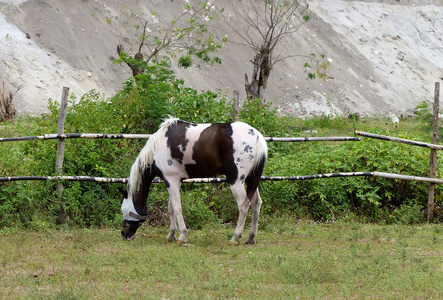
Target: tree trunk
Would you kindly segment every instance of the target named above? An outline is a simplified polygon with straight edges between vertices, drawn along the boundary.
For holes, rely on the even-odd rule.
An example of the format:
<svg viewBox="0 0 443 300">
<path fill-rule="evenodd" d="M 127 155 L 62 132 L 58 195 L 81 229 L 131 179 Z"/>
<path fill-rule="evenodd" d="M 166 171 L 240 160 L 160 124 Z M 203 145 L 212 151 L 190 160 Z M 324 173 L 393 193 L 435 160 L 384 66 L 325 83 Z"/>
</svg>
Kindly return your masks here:
<svg viewBox="0 0 443 300">
<path fill-rule="evenodd" d="M 258 54 L 254 57 L 254 61 L 250 61 L 252 62 L 254 66 L 252 78 L 250 83 L 247 75 L 245 72 L 245 90 L 247 95 L 247 99 L 249 100 L 258 98 L 261 99 L 260 90 L 260 80 L 259 76 L 260 62 L 261 58 L 260 54 Z"/>
<path fill-rule="evenodd" d="M 260 50 L 260 53 L 256 54 L 252 62 L 254 66 L 253 73 L 250 83 L 247 74 L 245 74 L 245 90 L 247 95 L 247 99 L 261 99 L 261 104 L 264 105 L 264 101 L 263 94 L 266 87 L 267 83 L 272 67 L 270 53 L 270 49 L 265 47 Z"/>
<path fill-rule="evenodd" d="M 137 64 L 133 64 L 128 62 L 126 62 L 127 64 L 130 68 L 132 72 L 133 77 L 137 80 L 137 75 L 144 73 L 144 68 L 141 68 L 137 67 Z M 140 53 L 138 53 L 134 55 L 134 59 L 138 60 L 143 61 L 144 58 L 143 54 L 139 52 Z M 123 46 L 124 45 L 118 45 L 117 48 L 117 52 L 120 56 L 120 53 L 124 51 Z"/>
</svg>

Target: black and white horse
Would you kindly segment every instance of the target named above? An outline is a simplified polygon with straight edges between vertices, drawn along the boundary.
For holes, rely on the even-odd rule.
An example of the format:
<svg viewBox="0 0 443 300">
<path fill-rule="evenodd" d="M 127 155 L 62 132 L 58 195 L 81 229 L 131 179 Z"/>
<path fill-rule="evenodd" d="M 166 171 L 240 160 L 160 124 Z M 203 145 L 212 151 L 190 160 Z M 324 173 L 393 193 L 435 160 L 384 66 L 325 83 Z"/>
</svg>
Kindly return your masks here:
<svg viewBox="0 0 443 300">
<path fill-rule="evenodd" d="M 261 133 L 253 127 L 241 122 L 214 124 L 195 124 L 182 121 L 176 118 L 169 118 L 164 121 L 157 132 L 151 136 L 132 166 L 128 184 L 128 189 L 124 196 L 121 209 L 124 217 L 121 234 L 126 239 L 131 240 L 139 226 L 146 220 L 148 212 L 147 207 L 147 198 L 152 180 L 157 176 L 164 180 L 169 193 L 169 199 L 170 231 L 167 237 L 168 241 L 176 241 L 175 233 L 177 229 L 176 220 L 178 221 L 179 234 L 178 243 L 181 245 L 187 242 L 186 234 L 187 230 L 183 217 L 180 196 L 180 185 L 182 180 L 188 178 L 202 178 L 221 174 L 226 176 L 226 181 L 230 184 L 232 192 L 237 201 L 239 212 L 239 216 L 236 229 L 229 244 L 239 245 L 249 207 L 252 207 L 253 214 L 251 228 L 246 243 L 254 245 L 257 232 L 259 214 L 262 200 L 259 194 L 258 187 L 267 157 L 267 144 Z"/>
</svg>

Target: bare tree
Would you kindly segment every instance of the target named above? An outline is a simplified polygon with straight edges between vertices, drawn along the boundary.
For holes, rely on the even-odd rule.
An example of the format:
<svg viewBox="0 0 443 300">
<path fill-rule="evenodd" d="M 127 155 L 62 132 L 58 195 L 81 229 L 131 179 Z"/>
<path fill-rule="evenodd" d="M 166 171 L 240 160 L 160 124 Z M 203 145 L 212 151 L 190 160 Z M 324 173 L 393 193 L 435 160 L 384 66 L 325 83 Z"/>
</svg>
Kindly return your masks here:
<svg viewBox="0 0 443 300">
<path fill-rule="evenodd" d="M 131 69 L 134 77 L 144 72 L 147 65 L 151 60 L 157 57 L 160 52 L 164 51 L 172 57 L 177 57 L 179 66 L 185 68 L 191 67 L 195 60 L 206 63 L 220 63 L 221 61 L 219 57 L 211 55 L 221 48 L 221 42 L 226 42 L 226 39 L 216 40 L 212 32 L 208 29 L 213 21 L 213 15 L 217 12 L 212 0 L 201 2 L 194 6 L 190 4 L 190 0 L 184 0 L 185 7 L 182 13 L 173 20 L 166 24 L 162 24 L 155 13 L 149 18 L 139 16 L 130 11 L 128 13 L 128 17 L 134 19 L 138 23 L 133 25 L 142 31 L 137 53 L 134 56 L 124 52 L 123 45 L 117 45 L 117 52 L 120 58 L 118 62 L 125 62 Z"/>
<path fill-rule="evenodd" d="M 245 72 L 245 88 L 248 99 L 263 98 L 263 93 L 266 88 L 269 77 L 272 69 L 275 64 L 289 57 L 296 56 L 296 54 L 288 56 L 282 56 L 281 53 L 276 55 L 276 47 L 282 40 L 298 30 L 301 26 L 309 20 L 309 16 L 306 13 L 308 8 L 308 4 L 304 4 L 297 0 L 247 0 L 241 2 L 246 3 L 246 8 L 240 11 L 234 6 L 233 10 L 236 18 L 245 24 L 239 28 L 232 26 L 228 19 L 227 25 L 241 38 L 239 43 L 250 48 L 255 52 L 254 57 L 251 61 L 253 68 L 252 77 L 250 80 Z"/>
</svg>

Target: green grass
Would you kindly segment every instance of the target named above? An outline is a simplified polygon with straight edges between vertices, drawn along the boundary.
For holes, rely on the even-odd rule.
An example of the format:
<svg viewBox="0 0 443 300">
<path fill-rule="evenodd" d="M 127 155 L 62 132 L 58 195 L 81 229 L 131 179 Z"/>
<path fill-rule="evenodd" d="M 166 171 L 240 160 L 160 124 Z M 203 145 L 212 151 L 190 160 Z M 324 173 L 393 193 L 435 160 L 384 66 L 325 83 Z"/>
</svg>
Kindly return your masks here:
<svg viewBox="0 0 443 300">
<path fill-rule="evenodd" d="M 29 231 L 8 228 L 0 232 L 0 299 L 243 299 L 311 299 L 315 298 L 338 299 L 406 299 L 441 298 L 443 294 L 443 225 L 400 226 L 337 222 L 329 224 L 321 224 L 282 217 L 277 218 L 265 217 L 261 223 L 257 245 L 232 247 L 228 246 L 228 239 L 234 229 L 230 226 L 209 226 L 201 230 L 190 232 L 189 237 L 193 245 L 188 247 L 180 247 L 166 242 L 167 228 L 141 227 L 134 241 L 129 242 L 121 240 L 118 229 L 80 229 Z"/>
</svg>

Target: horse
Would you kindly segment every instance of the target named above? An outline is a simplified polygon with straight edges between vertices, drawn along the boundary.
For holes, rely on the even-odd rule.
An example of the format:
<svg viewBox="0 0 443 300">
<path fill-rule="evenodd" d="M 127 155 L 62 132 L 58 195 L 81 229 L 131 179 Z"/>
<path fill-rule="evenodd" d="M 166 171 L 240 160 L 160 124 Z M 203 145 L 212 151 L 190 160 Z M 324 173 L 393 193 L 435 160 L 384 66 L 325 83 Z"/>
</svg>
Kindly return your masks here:
<svg viewBox="0 0 443 300">
<path fill-rule="evenodd" d="M 263 136 L 258 130 L 243 122 L 194 124 L 176 118 L 168 117 L 160 126 L 158 130 L 148 140 L 146 144 L 139 154 L 131 168 L 126 191 L 122 190 L 123 196 L 121 209 L 124 217 L 121 233 L 124 239 L 131 240 L 135 238 L 135 234 L 140 225 L 147 219 L 148 212 L 147 205 L 147 199 L 151 183 L 156 176 L 160 177 L 164 182 L 169 194 L 169 202 L 168 209 L 170 220 L 170 229 L 166 239 L 170 242 L 177 242 L 180 246 L 189 242 L 186 236 L 187 230 L 182 213 L 182 206 L 180 196 L 180 187 L 182 179 L 211 177 L 217 175 L 225 175 L 226 179 L 237 202 L 239 213 L 237 225 L 230 243 L 232 245 L 239 245 L 248 211 L 251 205 L 253 214 L 249 235 L 245 243 L 250 244 L 255 244 L 255 237 L 257 233 L 258 221 L 262 201 L 258 189 L 259 183 L 267 157 L 267 145 Z M 178 241 L 176 237 L 177 225 L 175 219 L 177 219 L 179 232 Z"/>
</svg>

